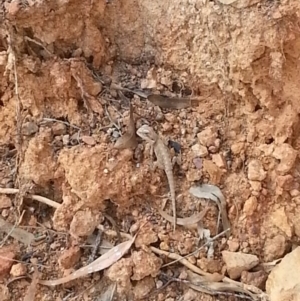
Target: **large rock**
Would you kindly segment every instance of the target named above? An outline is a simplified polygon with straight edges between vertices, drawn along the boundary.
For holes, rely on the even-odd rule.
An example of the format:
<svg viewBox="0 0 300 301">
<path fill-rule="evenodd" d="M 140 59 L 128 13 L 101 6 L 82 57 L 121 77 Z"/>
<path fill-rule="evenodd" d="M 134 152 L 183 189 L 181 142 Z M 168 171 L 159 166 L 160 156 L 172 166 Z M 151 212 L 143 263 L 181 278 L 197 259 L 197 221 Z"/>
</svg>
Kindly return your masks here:
<svg viewBox="0 0 300 301">
<path fill-rule="evenodd" d="M 266 286 L 266 290 L 269 296 L 271 301 L 296 301 L 300 300 L 300 247 L 297 247 L 295 250 L 285 256 L 281 262 L 272 270 L 267 280 Z"/>
<path fill-rule="evenodd" d="M 236 279 L 240 277 L 243 271 L 247 271 L 251 269 L 256 266 L 259 262 L 258 258 L 254 255 L 237 252 L 223 251 L 222 254 L 224 262 L 225 262 L 228 274 L 231 279 Z"/>
</svg>

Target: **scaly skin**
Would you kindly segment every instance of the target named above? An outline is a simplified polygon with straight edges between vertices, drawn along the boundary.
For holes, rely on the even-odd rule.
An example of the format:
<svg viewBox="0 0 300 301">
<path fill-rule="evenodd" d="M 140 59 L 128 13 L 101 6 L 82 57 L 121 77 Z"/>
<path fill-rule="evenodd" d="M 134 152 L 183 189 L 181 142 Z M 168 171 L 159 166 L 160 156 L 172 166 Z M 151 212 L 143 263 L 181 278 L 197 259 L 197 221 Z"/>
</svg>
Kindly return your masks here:
<svg viewBox="0 0 300 301">
<path fill-rule="evenodd" d="M 173 167 L 170 156 L 169 151 L 167 147 L 164 143 L 154 131 L 152 128 L 147 125 L 142 125 L 137 131 L 137 135 L 143 139 L 151 144 L 152 151 L 153 153 L 153 149 L 157 159 L 157 166 L 165 171 L 168 180 L 171 197 L 173 213 L 173 229 L 175 232 L 176 226 L 176 204 L 175 187 L 175 183 L 173 175 Z"/>
</svg>

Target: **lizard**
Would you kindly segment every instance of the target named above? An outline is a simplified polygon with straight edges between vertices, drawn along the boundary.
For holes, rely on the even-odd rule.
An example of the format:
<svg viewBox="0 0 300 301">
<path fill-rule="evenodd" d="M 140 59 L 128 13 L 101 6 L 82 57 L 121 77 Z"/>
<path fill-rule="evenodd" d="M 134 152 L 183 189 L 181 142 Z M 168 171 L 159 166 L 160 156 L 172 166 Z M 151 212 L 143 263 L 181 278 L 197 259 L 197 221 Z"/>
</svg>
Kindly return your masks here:
<svg viewBox="0 0 300 301">
<path fill-rule="evenodd" d="M 159 136 L 153 129 L 153 128 L 147 125 L 143 125 L 136 131 L 137 135 L 150 144 L 150 150 L 151 156 L 155 153 L 157 160 L 154 165 L 164 170 L 166 174 L 168 181 L 170 192 L 172 204 L 173 216 L 173 232 L 176 228 L 176 202 L 175 187 L 175 183 L 173 173 L 173 166 L 169 152 L 168 148 L 163 141 Z"/>
</svg>

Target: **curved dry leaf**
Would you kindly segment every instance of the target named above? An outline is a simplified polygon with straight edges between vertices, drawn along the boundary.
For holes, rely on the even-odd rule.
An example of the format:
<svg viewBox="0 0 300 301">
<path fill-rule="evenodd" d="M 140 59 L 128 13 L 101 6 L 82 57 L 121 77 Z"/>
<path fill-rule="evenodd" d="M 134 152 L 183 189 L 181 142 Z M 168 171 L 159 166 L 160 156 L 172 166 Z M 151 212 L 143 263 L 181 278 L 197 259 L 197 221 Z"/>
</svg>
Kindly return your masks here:
<svg viewBox="0 0 300 301">
<path fill-rule="evenodd" d="M 131 103 L 130 106 L 130 116 L 129 120 L 128 129 L 126 133 L 117 140 L 114 146 L 114 148 L 121 149 L 131 148 L 135 148 L 137 145 L 136 129 L 134 120 L 133 115 L 133 111 Z"/>
<path fill-rule="evenodd" d="M 231 4 L 238 1 L 239 0 L 217 0 L 221 3 L 227 5 Z"/>
<path fill-rule="evenodd" d="M 199 213 L 198 213 L 186 218 L 176 218 L 176 223 L 177 225 L 186 226 L 194 225 L 201 221 L 206 214 L 208 210 L 208 208 L 205 208 L 204 210 Z M 163 218 L 171 223 L 173 223 L 173 216 L 171 216 L 164 211 L 160 209 L 158 209 L 158 210 L 160 214 Z"/>
<path fill-rule="evenodd" d="M 222 216 L 223 231 L 224 230 L 230 229 L 230 224 L 227 213 L 225 197 L 221 191 L 217 186 L 208 184 L 204 184 L 200 186 L 194 186 L 189 189 L 189 193 L 198 198 L 203 198 L 212 200 L 217 204 Z M 227 231 L 225 236 L 229 237 L 230 235 L 230 231 Z"/>
<path fill-rule="evenodd" d="M 78 278 L 83 277 L 91 273 L 97 272 L 109 267 L 120 259 L 130 248 L 135 240 L 136 234 L 133 238 L 118 245 L 111 249 L 106 253 L 94 261 L 90 264 L 86 266 L 81 268 L 73 273 L 65 277 L 60 278 L 55 280 L 39 280 L 39 283 L 45 285 L 50 286 L 54 286 L 68 282 Z"/>
<path fill-rule="evenodd" d="M 154 104 L 162 108 L 177 109 L 182 109 L 187 108 L 191 106 L 191 99 L 189 98 L 179 98 L 175 97 L 173 98 L 157 94 L 152 94 L 148 96 L 147 99 Z"/>
</svg>

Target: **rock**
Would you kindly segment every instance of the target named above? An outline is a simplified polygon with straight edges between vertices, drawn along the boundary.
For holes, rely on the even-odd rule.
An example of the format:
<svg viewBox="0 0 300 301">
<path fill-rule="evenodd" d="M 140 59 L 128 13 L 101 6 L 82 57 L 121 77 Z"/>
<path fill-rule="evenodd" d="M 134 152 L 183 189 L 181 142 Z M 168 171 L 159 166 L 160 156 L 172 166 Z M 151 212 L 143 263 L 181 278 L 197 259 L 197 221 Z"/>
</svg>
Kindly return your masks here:
<svg viewBox="0 0 300 301">
<path fill-rule="evenodd" d="M 208 147 L 210 146 L 214 146 L 215 142 L 216 139 L 218 135 L 217 134 L 217 129 L 214 127 L 208 127 L 204 129 L 204 130 L 197 134 L 197 136 L 199 140 L 200 144 Z"/>
<path fill-rule="evenodd" d="M 134 251 L 132 254 L 133 268 L 133 276 L 130 278 L 133 280 L 140 280 L 150 275 L 153 277 L 155 277 L 160 273 L 160 269 L 162 265 L 163 261 L 158 257 L 152 253 L 148 253 L 142 250 L 138 251 Z"/>
<path fill-rule="evenodd" d="M 243 212 L 244 212 L 246 216 L 250 216 L 254 213 L 257 208 L 257 198 L 254 196 L 252 196 L 246 200 L 243 208 Z"/>
<path fill-rule="evenodd" d="M 245 143 L 243 142 L 237 142 L 233 144 L 232 143 L 231 150 L 234 155 L 237 155 L 241 153 L 245 147 Z"/>
<path fill-rule="evenodd" d="M 39 129 L 36 123 L 32 122 L 25 122 L 22 126 L 22 134 L 25 136 L 30 136 L 36 133 Z"/>
<path fill-rule="evenodd" d="M 65 134 L 66 132 L 66 125 L 64 123 L 58 122 L 56 123 L 54 123 L 52 127 L 52 131 L 54 136 L 60 136 Z"/>
<path fill-rule="evenodd" d="M 105 273 L 106 277 L 112 281 L 117 283 L 117 291 L 119 294 L 123 294 L 124 292 L 128 292 L 132 286 L 131 283 L 130 278 L 132 274 L 133 263 L 131 258 L 122 258 L 110 267 Z"/>
<path fill-rule="evenodd" d="M 62 138 L 63 142 L 63 146 L 64 144 L 65 146 L 69 144 L 70 142 L 70 135 L 68 134 L 64 135 L 63 136 L 63 140 Z"/>
<path fill-rule="evenodd" d="M 300 258 L 300 247 L 298 247 L 290 253 L 285 256 L 282 260 L 271 272 L 267 280 L 266 285 L 266 291 L 269 296 L 271 301 L 296 301 L 300 300 L 300 276 L 299 278 L 300 270 L 300 264 L 299 266 Z"/>
<path fill-rule="evenodd" d="M 96 143 L 95 139 L 91 136 L 81 136 L 81 139 L 85 144 L 90 145 L 92 146 L 96 144 Z"/>
<path fill-rule="evenodd" d="M 295 163 L 295 161 L 297 157 L 298 151 L 297 151 L 290 145 L 286 143 L 283 143 L 283 144 L 276 146 L 273 152 L 273 156 L 277 159 L 280 160 L 280 164 L 277 167 L 277 172 L 282 175 L 284 175 L 288 173 L 293 167 Z"/>
<path fill-rule="evenodd" d="M 69 269 L 79 262 L 81 255 L 81 251 L 79 247 L 78 246 L 74 246 L 64 251 L 63 252 L 59 257 L 58 262 L 61 267 L 65 269 Z"/>
<path fill-rule="evenodd" d="M 265 288 L 265 284 L 268 276 L 266 272 L 262 270 L 255 272 L 253 272 L 243 271 L 241 275 L 241 282 L 246 283 L 244 284 L 252 285 L 261 289 L 262 290 L 266 289 Z"/>
<path fill-rule="evenodd" d="M 254 255 L 238 252 L 222 251 L 222 255 L 224 262 L 225 262 L 228 274 L 231 279 L 236 279 L 240 277 L 243 271 L 247 271 L 251 269 L 256 266 L 259 262 L 258 257 Z"/>
<path fill-rule="evenodd" d="M 281 188 L 284 190 L 288 191 L 293 189 L 294 187 L 294 179 L 292 175 L 287 175 L 281 176 L 279 175 L 276 179 L 276 184 Z"/>
<path fill-rule="evenodd" d="M 248 164 L 248 179 L 254 181 L 263 181 L 266 177 L 267 174 L 264 169 L 262 164 L 259 160 L 255 159 L 252 159 Z"/>
<path fill-rule="evenodd" d="M 3 194 L 1 194 L 0 197 L 0 210 L 7 208 L 10 208 L 12 205 L 11 199 L 7 196 Z"/>
<path fill-rule="evenodd" d="M 27 148 L 24 155 L 24 159 L 20 167 L 20 172 L 23 179 L 30 182 L 31 181 L 38 185 L 42 187 L 49 187 L 49 181 L 54 180 L 54 171 L 56 167 L 53 150 L 51 145 L 52 139 L 51 131 L 45 130 L 41 132 L 30 140 Z"/>
<path fill-rule="evenodd" d="M 234 252 L 235 252 L 239 249 L 240 245 L 238 240 L 236 239 L 231 239 L 233 240 L 228 240 L 227 243 L 229 251 Z"/>
<path fill-rule="evenodd" d="M 218 260 L 208 259 L 205 257 L 202 258 L 198 260 L 197 261 L 197 266 L 198 266 L 203 270 L 210 273 L 218 273 L 221 271 L 222 267 L 222 265 L 220 261 Z"/>
<path fill-rule="evenodd" d="M 15 264 L 11 267 L 10 274 L 12 277 L 18 277 L 26 275 L 27 271 L 27 269 L 26 265 L 21 263 L 16 263 L 18 264 Z"/>
<path fill-rule="evenodd" d="M 74 237 L 76 238 L 84 236 L 88 236 L 92 234 L 98 224 L 99 220 L 99 216 L 97 216 L 90 211 L 92 210 L 86 209 L 85 211 L 81 210 L 82 211 L 77 211 L 74 216 L 70 225 L 70 234 Z"/>
<path fill-rule="evenodd" d="M 264 255 L 264 260 L 268 262 L 282 257 L 286 251 L 288 247 L 288 243 L 286 239 L 283 235 L 278 234 L 275 237 L 266 239 L 263 251 Z"/>
<path fill-rule="evenodd" d="M 16 250 L 11 246 L 5 246 L 0 249 L 0 277 L 2 277 L 9 273 L 12 266 L 14 262 L 11 260 L 14 259 L 16 256 Z"/>
<path fill-rule="evenodd" d="M 151 277 L 149 276 L 137 282 L 133 289 L 133 292 L 136 299 L 137 300 L 144 298 L 146 296 L 154 289 L 155 285 L 154 279 Z"/>
<path fill-rule="evenodd" d="M 200 144 L 196 144 L 191 147 L 191 148 L 194 153 L 194 155 L 199 157 L 202 158 L 200 157 L 205 157 L 209 154 L 208 153 L 207 147 Z"/>
<path fill-rule="evenodd" d="M 284 208 L 282 207 L 271 213 L 270 220 L 273 225 L 278 228 L 282 231 L 290 238 L 292 237 L 293 233 L 293 229 L 292 224 L 290 224 Z"/>
<path fill-rule="evenodd" d="M 219 154 L 213 154 L 212 157 L 212 161 L 220 168 L 225 168 L 226 170 L 227 165 L 225 160 L 223 156 L 224 155 L 217 153 Z"/>
<path fill-rule="evenodd" d="M 135 244 L 136 248 L 139 248 L 144 245 L 149 245 L 158 241 L 158 237 L 157 233 L 151 228 L 149 228 L 146 226 L 142 228 L 141 229 L 135 241 Z"/>
<path fill-rule="evenodd" d="M 261 191 L 262 187 L 262 186 L 261 182 L 257 181 L 249 181 L 249 183 L 252 189 L 253 190 L 258 192 Z"/>
<path fill-rule="evenodd" d="M 203 163 L 203 169 L 209 174 L 210 178 L 210 182 L 213 184 L 217 185 L 220 183 L 222 175 L 224 174 L 224 171 L 219 168 L 216 164 L 209 160 L 205 160 L 204 158 Z"/>
<path fill-rule="evenodd" d="M 3 301 L 8 301 L 12 300 L 11 297 L 8 287 L 5 285 L 0 284 L 0 300 Z"/>
</svg>

